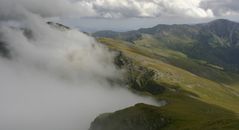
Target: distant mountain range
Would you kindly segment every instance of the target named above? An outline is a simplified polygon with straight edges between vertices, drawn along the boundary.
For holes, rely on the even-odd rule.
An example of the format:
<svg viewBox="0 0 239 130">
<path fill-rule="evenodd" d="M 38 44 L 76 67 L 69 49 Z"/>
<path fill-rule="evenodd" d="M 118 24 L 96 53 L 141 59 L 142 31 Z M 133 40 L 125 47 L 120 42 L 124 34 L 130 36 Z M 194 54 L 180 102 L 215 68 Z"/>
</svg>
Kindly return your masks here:
<svg viewBox="0 0 239 130">
<path fill-rule="evenodd" d="M 144 28 L 137 30 L 125 32 L 101 31 L 91 34 L 95 37 L 104 37 L 109 38 L 118 39 L 130 42 L 134 45 L 135 41 L 144 39 L 145 37 L 149 38 L 154 39 L 154 44 L 169 49 L 181 52 L 185 54 L 189 57 L 196 59 L 205 60 L 212 64 L 214 64 L 222 67 L 229 71 L 239 71 L 239 23 L 223 19 L 220 19 L 207 23 L 189 25 L 185 24 L 177 25 L 170 25 L 160 24 L 154 27 L 150 28 Z"/>
</svg>

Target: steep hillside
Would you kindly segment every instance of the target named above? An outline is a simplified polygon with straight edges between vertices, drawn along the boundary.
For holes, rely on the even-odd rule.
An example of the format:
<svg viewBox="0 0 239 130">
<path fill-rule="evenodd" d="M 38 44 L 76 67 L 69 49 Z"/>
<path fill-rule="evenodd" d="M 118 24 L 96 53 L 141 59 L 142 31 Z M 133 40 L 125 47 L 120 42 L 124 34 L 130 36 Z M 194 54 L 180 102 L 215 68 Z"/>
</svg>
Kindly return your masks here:
<svg viewBox="0 0 239 130">
<path fill-rule="evenodd" d="M 135 44 L 125 41 L 106 38 L 99 38 L 98 41 L 106 45 L 114 51 L 119 51 L 120 53 L 116 59 L 116 63 L 119 67 L 124 68 L 128 71 L 128 77 L 129 84 L 133 90 L 137 90 L 153 97 L 159 101 L 163 100 L 167 102 L 166 106 L 160 107 L 141 106 L 147 110 L 142 110 L 142 114 L 140 118 L 144 119 L 144 126 L 156 126 L 154 127 L 149 127 L 146 129 L 156 130 L 160 129 L 171 130 L 177 129 L 182 130 L 186 129 L 211 130 L 215 129 L 230 130 L 228 129 L 235 130 L 239 128 L 238 118 L 239 108 L 239 94 L 238 87 L 231 85 L 231 83 L 235 83 L 239 79 L 237 73 L 228 73 L 221 67 L 210 64 L 205 61 L 195 60 L 188 57 L 184 54 L 180 52 L 158 47 L 153 47 L 155 39 L 149 38 L 145 41 L 146 37 L 135 42 Z M 143 120 L 135 120 L 139 115 L 129 112 L 133 109 L 142 109 L 137 105 L 134 107 L 130 108 L 105 116 L 98 117 L 92 124 L 91 130 L 109 130 L 112 128 L 121 130 L 121 128 L 125 128 L 128 130 L 133 130 L 134 127 Z M 160 122 L 160 118 L 156 118 L 152 121 L 147 117 L 148 109 L 153 113 L 158 111 L 153 115 L 161 117 L 168 121 L 159 123 L 157 124 L 165 124 L 157 126 L 153 122 Z"/>
</svg>

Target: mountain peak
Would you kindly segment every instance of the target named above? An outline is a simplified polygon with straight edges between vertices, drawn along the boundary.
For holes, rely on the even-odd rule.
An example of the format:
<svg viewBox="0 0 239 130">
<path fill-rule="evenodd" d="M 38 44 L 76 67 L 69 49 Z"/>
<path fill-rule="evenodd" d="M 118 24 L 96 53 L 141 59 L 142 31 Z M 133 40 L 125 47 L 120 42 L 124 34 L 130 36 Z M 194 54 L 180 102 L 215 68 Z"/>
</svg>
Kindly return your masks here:
<svg viewBox="0 0 239 130">
<path fill-rule="evenodd" d="M 236 22 L 225 19 L 217 19 L 215 20 L 214 20 L 208 23 L 209 24 L 211 25 L 215 24 L 219 25 L 218 24 L 222 25 L 229 24 L 238 24 Z"/>
</svg>

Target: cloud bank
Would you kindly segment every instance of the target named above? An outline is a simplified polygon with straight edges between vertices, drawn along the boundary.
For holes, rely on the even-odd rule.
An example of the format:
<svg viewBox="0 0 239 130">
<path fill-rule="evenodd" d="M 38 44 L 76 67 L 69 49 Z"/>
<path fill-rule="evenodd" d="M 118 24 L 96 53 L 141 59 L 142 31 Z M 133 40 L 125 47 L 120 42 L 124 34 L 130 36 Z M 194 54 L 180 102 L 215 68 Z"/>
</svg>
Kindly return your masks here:
<svg viewBox="0 0 239 130">
<path fill-rule="evenodd" d="M 127 86 L 121 85 L 114 81 L 121 81 L 123 76 L 123 71 L 116 68 L 113 62 L 115 54 L 102 45 L 98 43 L 92 38 L 76 30 L 61 30 L 53 26 L 49 26 L 42 17 L 55 16 L 60 15 L 62 10 L 66 14 L 68 13 L 67 9 L 57 9 L 53 13 L 49 7 L 58 6 L 49 1 L 48 3 L 34 2 L 23 0 L 0 0 L 0 14 L 1 18 L 0 23 L 0 44 L 4 44 L 10 54 L 10 58 L 0 57 L 0 130 L 60 130 L 88 130 L 91 121 L 101 113 L 110 112 L 114 111 L 142 102 L 150 104 L 157 104 L 154 100 L 136 95 L 127 90 Z M 43 9 L 39 9 L 45 4 L 50 4 Z"/>
</svg>

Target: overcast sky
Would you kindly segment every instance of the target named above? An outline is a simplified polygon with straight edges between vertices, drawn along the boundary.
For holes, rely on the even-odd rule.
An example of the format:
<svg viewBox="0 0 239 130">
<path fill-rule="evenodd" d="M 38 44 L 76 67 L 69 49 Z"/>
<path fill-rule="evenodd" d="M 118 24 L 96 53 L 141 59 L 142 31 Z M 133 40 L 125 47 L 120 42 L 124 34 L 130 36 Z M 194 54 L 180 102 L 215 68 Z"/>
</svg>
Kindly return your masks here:
<svg viewBox="0 0 239 130">
<path fill-rule="evenodd" d="M 239 21 L 239 0 L 40 0 L 0 0 L 6 3 L 11 4 L 11 2 L 20 5 L 34 13 L 37 12 L 41 12 L 41 17 L 56 17 L 62 22 L 69 25 L 77 27 L 84 31 L 106 30 L 104 29 L 123 31 L 128 30 L 137 29 L 141 27 L 150 27 L 161 23 L 168 24 L 194 23 L 205 22 L 215 19 L 221 18 L 225 18 L 236 21 Z M 0 7 L 0 11 L 4 13 Z M 6 12 L 5 15 L 10 16 Z M 1 18 L 5 18 L 1 16 Z"/>
<path fill-rule="evenodd" d="M 143 27 L 151 27 L 161 23 L 166 24 L 198 23 L 202 22 L 206 22 L 210 21 L 214 19 L 224 18 L 236 21 L 239 21 L 239 0 L 74 0 L 75 4 L 81 7 L 85 8 L 82 17 L 75 17 L 68 19 L 61 20 L 70 25 L 76 26 L 84 31 L 109 30 L 125 31 L 128 30 L 137 29 Z"/>
</svg>

